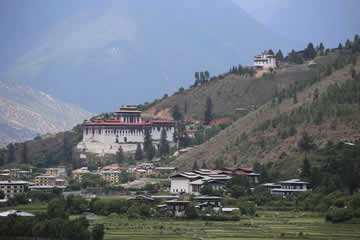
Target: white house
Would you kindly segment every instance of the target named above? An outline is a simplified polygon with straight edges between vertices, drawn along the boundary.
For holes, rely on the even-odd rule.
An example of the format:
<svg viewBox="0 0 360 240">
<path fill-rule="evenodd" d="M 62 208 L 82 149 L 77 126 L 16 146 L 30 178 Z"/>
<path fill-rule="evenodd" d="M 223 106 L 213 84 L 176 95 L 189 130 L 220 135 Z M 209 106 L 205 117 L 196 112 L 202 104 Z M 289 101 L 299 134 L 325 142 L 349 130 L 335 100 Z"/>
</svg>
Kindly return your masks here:
<svg viewBox="0 0 360 240">
<path fill-rule="evenodd" d="M 115 154 L 121 145 L 124 152 L 135 152 L 138 143 L 143 144 L 145 128 L 150 130 L 154 145 L 157 145 L 160 141 L 162 129 L 165 129 L 167 135 L 167 139 L 171 144 L 173 141 L 173 137 L 175 126 L 175 121 L 161 120 L 142 121 L 140 110 L 139 112 L 135 106 L 127 106 L 125 107 L 121 107 L 120 110 L 115 112 L 115 120 L 96 120 L 92 122 L 86 122 L 82 125 L 83 133 L 83 140 L 78 144 L 77 148 L 81 151 L 86 152 L 90 152 L 102 155 L 107 154 Z"/>
<path fill-rule="evenodd" d="M 266 68 L 276 68 L 276 57 L 272 54 L 265 50 L 265 51 L 261 53 L 261 54 L 254 57 L 254 67 L 257 68 L 261 69 Z"/>
<path fill-rule="evenodd" d="M 204 169 L 200 169 L 192 172 L 186 172 L 174 175 L 170 177 L 171 181 L 171 187 L 170 189 L 171 193 L 185 193 L 197 195 L 200 195 L 200 191 L 205 183 L 210 183 L 210 185 L 214 190 L 218 190 L 223 188 L 227 180 L 231 179 L 231 176 L 221 174 L 217 174 L 210 170 Z"/>
<path fill-rule="evenodd" d="M 309 187 L 310 184 L 307 182 L 302 181 L 299 179 L 292 179 L 288 180 L 279 182 L 279 186 L 280 184 L 281 188 L 275 188 L 271 189 L 271 194 L 273 194 L 285 196 L 290 196 L 298 192 L 302 192 L 306 191 L 311 190 Z"/>
</svg>

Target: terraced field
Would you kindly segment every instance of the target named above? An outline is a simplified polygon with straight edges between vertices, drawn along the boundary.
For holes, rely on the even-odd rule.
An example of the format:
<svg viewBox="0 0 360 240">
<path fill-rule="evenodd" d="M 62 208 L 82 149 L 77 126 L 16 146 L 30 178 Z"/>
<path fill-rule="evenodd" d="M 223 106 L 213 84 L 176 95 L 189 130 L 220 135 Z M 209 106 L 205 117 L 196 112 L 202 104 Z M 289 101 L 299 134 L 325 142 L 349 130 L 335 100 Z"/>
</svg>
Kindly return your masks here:
<svg viewBox="0 0 360 240">
<path fill-rule="evenodd" d="M 312 213 L 274 212 L 260 212 L 258 217 L 247 218 L 237 222 L 208 222 L 204 221 L 148 220 L 129 220 L 123 217 L 106 217 L 101 220 L 105 225 L 106 229 L 105 239 L 124 239 L 128 240 L 149 239 L 185 239 L 224 239 L 228 240 L 239 239 L 249 239 L 253 240 L 262 239 L 318 239 L 322 240 L 337 239 L 360 239 L 360 224 L 354 221 L 350 223 L 342 224 L 333 224 L 324 222 L 324 218 Z"/>
</svg>

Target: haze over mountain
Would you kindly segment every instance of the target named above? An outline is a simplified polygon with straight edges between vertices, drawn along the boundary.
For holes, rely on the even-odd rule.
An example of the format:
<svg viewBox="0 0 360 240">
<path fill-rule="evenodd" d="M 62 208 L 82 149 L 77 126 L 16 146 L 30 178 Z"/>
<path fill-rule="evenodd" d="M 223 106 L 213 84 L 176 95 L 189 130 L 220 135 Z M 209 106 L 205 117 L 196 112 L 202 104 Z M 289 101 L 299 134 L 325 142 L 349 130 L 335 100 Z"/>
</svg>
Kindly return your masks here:
<svg viewBox="0 0 360 240">
<path fill-rule="evenodd" d="M 65 101 L 77 104 L 93 112 L 113 111 L 123 104 L 133 104 L 151 100 L 164 94 L 176 91 L 179 86 L 187 87 L 193 83 L 193 72 L 207 70 L 214 74 L 221 73 L 234 64 L 250 64 L 254 55 L 265 49 L 280 49 L 286 50 L 304 45 L 278 36 L 260 24 L 230 0 L 169 1 L 165 0 L 149 1 L 77 1 L 70 6 L 69 2 L 34 2 L 8 3 L 6 17 L 7 25 L 2 25 L 4 35 L 17 39 L 13 42 L 4 41 L 4 55 L 9 57 L 1 68 L 0 79 L 7 81 L 25 83 L 48 93 Z M 36 33 L 31 36 L 14 31 L 13 27 L 17 27 L 19 31 L 29 26 Z M 19 40 L 23 36 L 24 43 Z M 12 11 L 18 14 L 11 15 Z"/>
</svg>

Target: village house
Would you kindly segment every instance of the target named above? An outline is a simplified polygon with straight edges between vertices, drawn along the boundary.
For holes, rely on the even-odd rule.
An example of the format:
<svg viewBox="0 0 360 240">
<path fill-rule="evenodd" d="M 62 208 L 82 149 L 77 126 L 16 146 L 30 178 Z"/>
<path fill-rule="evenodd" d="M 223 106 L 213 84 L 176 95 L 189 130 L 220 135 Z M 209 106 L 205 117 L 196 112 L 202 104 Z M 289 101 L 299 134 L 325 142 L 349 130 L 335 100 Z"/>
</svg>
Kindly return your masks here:
<svg viewBox="0 0 360 240">
<path fill-rule="evenodd" d="M 5 198 L 7 199 L 11 197 L 14 197 L 16 194 L 24 192 L 26 186 L 29 186 L 30 183 L 26 181 L 12 181 L 8 180 L 10 181 L 0 181 L 0 190 L 5 193 Z"/>
<path fill-rule="evenodd" d="M 38 186 L 32 189 L 41 189 L 41 187 L 61 187 L 61 188 L 65 187 L 65 180 L 61 179 L 58 179 L 54 176 L 45 175 L 41 175 L 34 178 L 36 179 L 34 181 L 36 186 Z"/>
<path fill-rule="evenodd" d="M 271 189 L 271 194 L 286 196 L 290 196 L 294 194 L 295 193 L 307 191 L 311 190 L 309 187 L 310 184 L 307 182 L 302 181 L 299 179 L 289 179 L 291 180 L 281 181 L 279 182 L 280 188 L 276 187 Z"/>
<path fill-rule="evenodd" d="M 173 216 L 178 217 L 184 217 L 185 215 L 185 210 L 187 206 L 191 204 L 191 201 L 175 200 L 168 200 L 170 201 L 166 201 L 165 203 L 167 207 L 167 211 Z"/>
<path fill-rule="evenodd" d="M 72 173 L 73 179 L 76 180 L 80 181 L 81 183 L 81 179 L 84 174 L 90 173 L 90 170 L 89 172 L 88 167 L 81 167 L 81 168 L 73 170 Z"/>
<path fill-rule="evenodd" d="M 173 145 L 173 137 L 175 126 L 175 122 L 166 120 L 151 120 L 146 122 L 142 120 L 141 113 L 136 106 L 126 106 L 120 108 L 120 110 L 115 112 L 115 120 L 101 120 L 99 119 L 92 122 L 86 122 L 82 125 L 83 131 L 83 139 L 77 146 L 78 149 L 83 152 L 89 152 L 102 155 L 107 154 L 116 154 L 116 153 L 121 145 L 124 152 L 135 152 L 139 142 L 142 146 L 144 142 L 145 127 L 149 129 L 152 137 L 154 146 L 157 147 L 160 141 L 162 129 L 166 131 L 168 141 Z"/>
<path fill-rule="evenodd" d="M 198 169 L 193 171 L 176 174 L 170 177 L 171 185 L 170 192 L 177 194 L 182 193 L 186 193 L 196 195 L 200 195 L 201 190 L 205 184 L 211 186 L 212 190 L 221 190 L 225 188 L 226 182 L 236 175 L 242 175 L 246 177 L 250 184 L 257 184 L 260 174 L 256 173 L 255 174 L 251 168 L 223 168 L 219 170 Z"/>
<path fill-rule="evenodd" d="M 277 65 L 276 61 L 276 57 L 268 51 L 264 50 L 261 54 L 254 57 L 254 67 L 258 69 L 272 68 L 276 68 Z"/>
<path fill-rule="evenodd" d="M 66 175 L 66 171 L 65 167 L 59 167 L 61 166 L 54 168 L 46 168 L 46 175 L 58 177 L 65 177 Z"/>
<path fill-rule="evenodd" d="M 209 208 L 213 209 L 215 208 L 219 208 L 222 206 L 221 203 L 221 197 L 213 196 L 201 196 L 197 197 L 194 197 L 195 202 L 197 203 L 196 207 L 200 210 L 203 211 L 208 209 Z"/>
<path fill-rule="evenodd" d="M 168 175 L 175 174 L 177 172 L 177 168 L 175 167 L 155 167 L 153 170 L 153 174 L 161 174 L 159 175 L 170 176 Z"/>
</svg>

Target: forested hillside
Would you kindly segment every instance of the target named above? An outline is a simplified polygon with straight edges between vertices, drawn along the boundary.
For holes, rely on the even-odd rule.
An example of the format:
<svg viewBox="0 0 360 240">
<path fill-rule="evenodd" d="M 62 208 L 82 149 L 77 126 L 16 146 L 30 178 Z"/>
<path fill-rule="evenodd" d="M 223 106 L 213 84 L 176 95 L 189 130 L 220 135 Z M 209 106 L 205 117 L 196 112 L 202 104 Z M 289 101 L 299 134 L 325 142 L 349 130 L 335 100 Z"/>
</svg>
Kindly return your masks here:
<svg viewBox="0 0 360 240">
<path fill-rule="evenodd" d="M 360 112 L 359 108 L 360 84 L 360 60 L 355 49 L 350 46 L 345 49 L 339 49 L 325 56 L 315 58 L 314 70 L 317 74 L 302 79 L 274 94 L 271 100 L 254 111 L 239 119 L 230 126 L 208 141 L 193 150 L 177 158 L 173 164 L 184 169 L 190 169 L 196 160 L 199 164 L 204 161 L 207 166 L 251 166 L 257 162 L 263 163 L 274 162 L 289 175 L 295 173 L 303 158 L 304 152 L 316 149 L 302 149 L 300 143 L 305 131 L 318 149 L 329 141 L 337 142 L 343 141 L 344 137 L 354 137 L 360 135 Z"/>
</svg>

